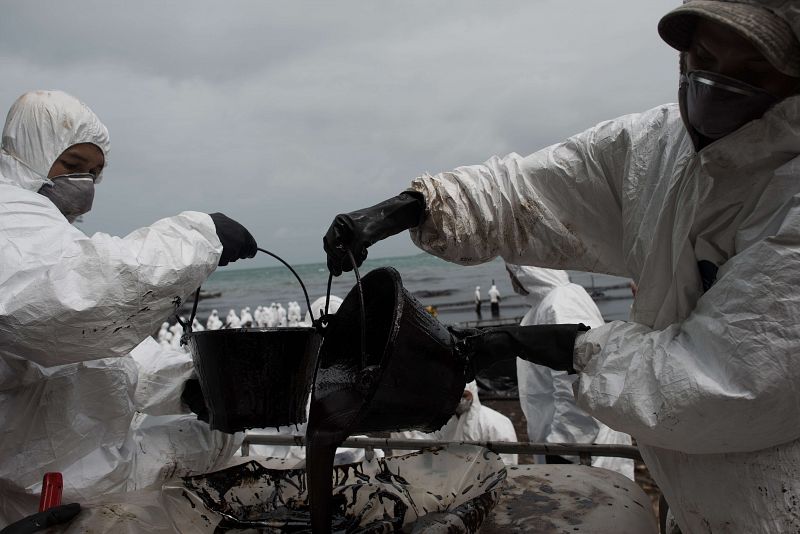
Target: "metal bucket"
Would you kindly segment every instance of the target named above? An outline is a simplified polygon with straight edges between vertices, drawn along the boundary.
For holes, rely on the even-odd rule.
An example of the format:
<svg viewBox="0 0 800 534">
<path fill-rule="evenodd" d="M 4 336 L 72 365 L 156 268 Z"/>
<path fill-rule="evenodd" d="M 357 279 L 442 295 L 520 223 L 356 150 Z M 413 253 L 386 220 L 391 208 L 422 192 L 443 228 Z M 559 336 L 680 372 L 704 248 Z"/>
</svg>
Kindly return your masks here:
<svg viewBox="0 0 800 534">
<path fill-rule="evenodd" d="M 288 327 L 283 328 L 254 328 L 193 332 L 189 334 L 187 339 L 210 418 L 209 423 L 212 429 L 232 433 L 250 428 L 274 427 L 306 422 L 306 406 L 313 380 L 314 368 L 321 338 L 314 327 Z"/>
<path fill-rule="evenodd" d="M 247 328 L 194 332 L 190 330 L 197 309 L 198 288 L 192 312 L 183 341 L 189 347 L 209 414 L 209 424 L 212 429 L 233 433 L 251 428 L 275 427 L 306 422 L 306 407 L 312 385 L 321 337 L 316 327 Z M 311 309 L 307 291 L 301 279 L 288 263 L 272 253 L 258 248 L 280 261 L 292 271 L 302 287 L 309 310 Z"/>
</svg>

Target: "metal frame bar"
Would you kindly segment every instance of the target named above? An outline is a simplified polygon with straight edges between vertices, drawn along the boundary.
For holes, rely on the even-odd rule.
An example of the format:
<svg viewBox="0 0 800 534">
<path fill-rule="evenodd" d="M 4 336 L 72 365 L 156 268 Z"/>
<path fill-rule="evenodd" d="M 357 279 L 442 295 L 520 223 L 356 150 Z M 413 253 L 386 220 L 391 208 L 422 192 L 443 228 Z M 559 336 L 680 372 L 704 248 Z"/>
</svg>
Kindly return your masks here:
<svg viewBox="0 0 800 534">
<path fill-rule="evenodd" d="M 405 439 L 352 437 L 345 440 L 340 446 L 352 448 L 362 448 L 368 451 L 378 448 L 385 449 L 405 449 L 416 450 L 447 447 L 453 445 L 468 445 L 482 447 L 499 454 L 534 454 L 568 456 L 579 456 L 581 465 L 590 465 L 592 457 L 618 457 L 642 461 L 641 455 L 637 447 L 626 445 L 583 444 L 571 443 L 498 442 L 488 441 L 453 441 L 426 439 Z M 242 445 L 242 456 L 249 456 L 249 444 L 305 447 L 305 437 L 300 436 L 247 434 Z"/>
</svg>

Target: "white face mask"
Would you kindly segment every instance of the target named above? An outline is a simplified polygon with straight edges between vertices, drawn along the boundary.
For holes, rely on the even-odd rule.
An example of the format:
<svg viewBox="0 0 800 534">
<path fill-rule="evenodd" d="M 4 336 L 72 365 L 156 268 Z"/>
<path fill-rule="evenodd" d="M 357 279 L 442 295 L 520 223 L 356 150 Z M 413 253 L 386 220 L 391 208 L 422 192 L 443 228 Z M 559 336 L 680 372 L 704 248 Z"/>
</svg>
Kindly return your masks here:
<svg viewBox="0 0 800 534">
<path fill-rule="evenodd" d="M 95 176 L 85 172 L 55 176 L 47 181 L 38 192 L 50 199 L 70 223 L 74 222 L 78 217 L 90 211 L 93 205 Z"/>
</svg>

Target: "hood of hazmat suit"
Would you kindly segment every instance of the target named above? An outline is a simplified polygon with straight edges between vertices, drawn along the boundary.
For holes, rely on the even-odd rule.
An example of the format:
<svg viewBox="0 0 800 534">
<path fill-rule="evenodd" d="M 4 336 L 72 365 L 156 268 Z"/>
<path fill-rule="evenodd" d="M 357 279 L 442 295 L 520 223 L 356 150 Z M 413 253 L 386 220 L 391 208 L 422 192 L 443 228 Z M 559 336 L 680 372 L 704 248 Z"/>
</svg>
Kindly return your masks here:
<svg viewBox="0 0 800 534">
<path fill-rule="evenodd" d="M 573 387 L 579 376 L 554 370 L 517 358 L 517 372 L 520 402 L 527 421 L 528 439 L 534 442 L 563 443 L 597 443 L 631 445 L 630 436 L 613 430 L 594 418 L 576 405 Z M 572 323 L 582 323 L 592 328 L 598 328 L 605 324 L 599 309 L 583 287 L 570 281 L 566 271 L 506 264 L 507 269 L 515 281 L 515 286 L 526 292 L 525 299 L 531 306 L 520 325 Z M 593 459 L 592 465 L 614 470 L 633 480 L 634 466 L 631 460 L 598 457 Z M 545 458 L 536 458 L 541 462 Z"/>
<path fill-rule="evenodd" d="M 48 181 L 47 176 L 54 161 L 68 148 L 76 144 L 92 143 L 102 150 L 108 166 L 108 155 L 110 147 L 108 131 L 98 118 L 84 103 L 61 91 L 38 91 L 22 95 L 12 106 L 7 116 L 0 146 L 0 184 L 7 184 L 36 192 Z M 96 178 L 96 183 L 102 180 L 102 173 Z"/>
<path fill-rule="evenodd" d="M 507 262 L 612 274 L 632 278 L 639 286 L 630 322 L 615 322 L 590 330 L 576 341 L 576 368 L 580 369 L 577 404 L 601 421 L 636 438 L 648 466 L 684 532 L 795 532 L 800 530 L 800 426 L 795 423 L 800 403 L 800 366 L 797 361 L 800 341 L 800 206 L 800 96 L 783 99 L 761 117 L 696 152 L 674 103 L 604 122 L 576 136 L 525 157 L 515 154 L 413 180 L 411 188 L 424 194 L 428 212 L 423 223 L 411 231 L 412 240 L 425 251 L 467 266 L 502 256 Z"/>
<path fill-rule="evenodd" d="M 23 94 L 11 108 L 3 130 L 0 154 L 0 489 L 0 525 L 36 511 L 42 475 L 50 470 L 64 473 L 64 502 L 79 501 L 101 493 L 125 490 L 132 473 L 133 455 L 131 423 L 134 416 L 138 369 L 129 352 L 150 335 L 216 267 L 222 248 L 209 215 L 188 211 L 118 238 L 100 232 L 89 237 L 68 222 L 51 201 L 37 192 L 58 155 L 75 143 L 94 143 L 107 155 L 109 144 L 107 130 L 86 105 L 61 91 L 41 91 Z"/>
<path fill-rule="evenodd" d="M 326 300 L 326 296 L 322 296 L 315 300 L 311 305 L 311 311 L 313 311 L 313 319 L 319 319 L 325 312 Z M 343 301 L 340 297 L 331 294 L 328 305 L 328 314 L 334 314 L 337 312 Z M 306 325 L 312 325 L 312 317 L 308 310 L 304 319 Z"/>
<path fill-rule="evenodd" d="M 472 402 L 468 410 L 460 415 L 453 415 L 441 429 L 431 433 L 426 433 L 418 431 L 408 431 L 392 433 L 390 437 L 400 439 L 432 439 L 458 442 L 463 441 L 497 441 L 514 442 L 518 440 L 512 421 L 504 415 L 481 404 L 478 393 L 478 387 L 475 380 L 465 385 L 465 390 L 472 394 Z M 516 465 L 518 461 L 518 454 L 499 454 L 506 465 Z"/>
</svg>

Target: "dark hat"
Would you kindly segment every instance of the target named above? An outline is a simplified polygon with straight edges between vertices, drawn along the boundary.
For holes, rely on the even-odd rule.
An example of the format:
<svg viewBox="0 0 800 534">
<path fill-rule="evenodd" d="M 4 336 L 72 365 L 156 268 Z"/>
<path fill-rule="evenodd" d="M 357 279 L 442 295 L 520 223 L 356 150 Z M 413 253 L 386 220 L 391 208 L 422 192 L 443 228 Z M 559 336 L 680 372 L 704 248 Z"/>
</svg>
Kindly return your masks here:
<svg viewBox="0 0 800 534">
<path fill-rule="evenodd" d="M 658 30 L 663 40 L 678 51 L 687 51 L 692 43 L 693 34 L 698 18 L 702 18 L 722 24 L 736 31 L 748 39 L 767 59 L 777 70 L 790 76 L 800 77 L 800 43 L 789 21 L 800 15 L 800 3 L 783 0 L 684 0 L 684 4 L 665 15 L 659 22 Z"/>
</svg>

